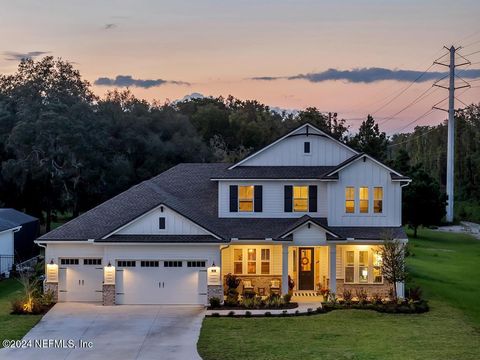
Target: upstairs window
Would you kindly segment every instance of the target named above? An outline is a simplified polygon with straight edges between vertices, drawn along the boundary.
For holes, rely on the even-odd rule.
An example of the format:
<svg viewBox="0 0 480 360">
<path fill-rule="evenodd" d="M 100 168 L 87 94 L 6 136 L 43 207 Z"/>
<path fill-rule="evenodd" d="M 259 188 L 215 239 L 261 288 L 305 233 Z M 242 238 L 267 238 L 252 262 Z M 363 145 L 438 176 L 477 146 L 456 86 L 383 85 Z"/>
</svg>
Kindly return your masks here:
<svg viewBox="0 0 480 360">
<path fill-rule="evenodd" d="M 253 212 L 254 208 L 254 187 L 253 185 L 251 186 L 238 186 L 238 208 L 240 212 Z"/>
<path fill-rule="evenodd" d="M 166 228 L 166 218 L 164 217 L 159 217 L 159 229 L 162 230 Z"/>
<path fill-rule="evenodd" d="M 369 205 L 369 191 L 368 187 L 360 187 L 359 190 L 359 203 L 360 213 L 368 213 Z"/>
<path fill-rule="evenodd" d="M 310 149 L 310 142 L 304 142 L 304 153 L 306 154 L 310 154 L 311 150 Z"/>
<path fill-rule="evenodd" d="M 308 207 L 309 193 L 308 186 L 293 186 L 293 211 L 296 212 L 308 212 Z"/>
<path fill-rule="evenodd" d="M 354 187 L 346 187 L 345 190 L 345 212 L 348 213 L 354 213 L 355 207 L 355 191 Z"/>
<path fill-rule="evenodd" d="M 383 211 L 383 187 L 374 187 L 374 213 L 382 213 Z"/>
</svg>

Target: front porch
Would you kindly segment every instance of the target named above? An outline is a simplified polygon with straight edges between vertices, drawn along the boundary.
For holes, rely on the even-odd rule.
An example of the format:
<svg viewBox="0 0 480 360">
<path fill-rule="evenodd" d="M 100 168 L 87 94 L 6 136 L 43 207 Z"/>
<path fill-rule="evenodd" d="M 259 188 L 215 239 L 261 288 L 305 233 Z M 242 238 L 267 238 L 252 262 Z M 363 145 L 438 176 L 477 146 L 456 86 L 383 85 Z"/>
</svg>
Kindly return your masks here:
<svg viewBox="0 0 480 360">
<path fill-rule="evenodd" d="M 290 292 L 293 296 L 292 301 L 317 303 L 323 300 L 322 294 L 326 292 L 333 292 L 340 298 L 345 289 L 350 290 L 355 298 L 356 292 L 364 291 L 370 296 L 378 295 L 384 297 L 389 295 L 391 285 L 384 282 L 381 272 L 381 260 L 377 251 L 378 244 L 347 245 L 331 244 L 313 246 L 296 246 L 284 243 L 276 244 L 272 242 L 268 244 L 233 244 L 223 249 L 221 255 L 221 274 L 224 283 L 226 275 L 233 274 L 241 280 L 238 289 L 239 293 L 252 292 L 260 296 L 267 296 L 271 294 L 286 294 Z"/>
</svg>

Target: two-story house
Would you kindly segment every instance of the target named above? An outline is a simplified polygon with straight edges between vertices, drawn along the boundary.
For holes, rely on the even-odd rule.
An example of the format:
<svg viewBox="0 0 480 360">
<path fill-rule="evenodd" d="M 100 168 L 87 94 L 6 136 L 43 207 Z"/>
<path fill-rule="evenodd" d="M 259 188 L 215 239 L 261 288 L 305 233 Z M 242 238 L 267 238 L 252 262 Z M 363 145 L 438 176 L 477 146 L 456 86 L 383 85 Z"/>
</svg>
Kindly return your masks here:
<svg viewBox="0 0 480 360">
<path fill-rule="evenodd" d="M 340 294 L 345 287 L 386 295 L 391 287 L 383 278 L 378 247 L 387 237 L 408 241 L 401 224 L 401 189 L 411 180 L 369 156 L 361 154 L 309 124 L 305 124 L 236 164 L 214 163 L 181 164 L 135 186 L 38 239 L 37 244 L 46 247 L 47 275 L 46 286 L 56 292 L 60 301 L 98 301 L 107 304 L 206 304 L 210 296 L 222 296 L 224 276 L 234 274 L 242 279 L 242 285 L 262 295 L 274 290 L 288 293 L 290 284 L 294 292 L 307 293 L 327 289 Z M 396 284 L 399 294 L 403 295 L 403 284 Z"/>
</svg>

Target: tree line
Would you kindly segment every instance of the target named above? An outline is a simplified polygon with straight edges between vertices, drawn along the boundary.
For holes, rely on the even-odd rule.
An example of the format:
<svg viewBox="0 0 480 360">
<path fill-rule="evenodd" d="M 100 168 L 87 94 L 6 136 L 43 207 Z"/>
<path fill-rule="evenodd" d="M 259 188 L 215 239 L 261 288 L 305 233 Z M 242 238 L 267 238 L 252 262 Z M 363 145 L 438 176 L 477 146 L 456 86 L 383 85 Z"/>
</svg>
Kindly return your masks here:
<svg viewBox="0 0 480 360">
<path fill-rule="evenodd" d="M 47 232 L 58 214 L 69 214 L 74 217 L 124 190 L 181 162 L 235 162 L 266 145 L 303 123 L 309 122 L 340 140 L 359 150 L 370 154 L 381 160 L 393 162 L 401 156 L 400 148 L 409 153 L 408 170 L 422 162 L 428 173 L 441 175 L 440 162 L 436 171 L 432 170 L 435 164 L 422 156 L 420 147 L 414 148 L 408 134 L 394 136 L 392 141 L 381 131 L 373 118 L 369 115 L 353 136 L 345 121 L 335 114 L 327 115 L 314 108 L 308 108 L 295 114 L 278 113 L 256 100 L 240 100 L 233 97 L 205 98 L 173 103 L 148 102 L 137 98 L 129 91 L 109 91 L 103 99 L 93 94 L 90 85 L 68 61 L 46 57 L 38 61 L 27 59 L 21 61 L 16 72 L 10 75 L 0 75 L 0 205 L 17 208 L 40 218 Z M 402 141 L 406 143 L 391 150 L 389 146 Z M 478 131 L 478 107 L 474 115 Z M 443 184 L 439 176 L 438 183 Z"/>
</svg>

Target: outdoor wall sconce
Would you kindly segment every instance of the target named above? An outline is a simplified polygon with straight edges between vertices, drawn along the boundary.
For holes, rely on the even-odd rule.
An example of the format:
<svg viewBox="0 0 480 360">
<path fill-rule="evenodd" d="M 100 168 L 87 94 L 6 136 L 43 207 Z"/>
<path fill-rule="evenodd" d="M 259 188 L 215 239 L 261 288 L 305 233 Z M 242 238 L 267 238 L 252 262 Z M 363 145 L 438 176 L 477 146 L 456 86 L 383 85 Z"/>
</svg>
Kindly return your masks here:
<svg viewBox="0 0 480 360">
<path fill-rule="evenodd" d="M 213 261 L 212 266 L 208 267 L 207 272 L 207 285 L 221 285 L 221 276 L 220 267 L 216 266 L 214 262 Z"/>
<path fill-rule="evenodd" d="M 107 285 L 115 285 L 115 266 L 112 266 L 109 260 L 107 267 L 106 265 L 104 268 L 104 284 Z"/>
<path fill-rule="evenodd" d="M 58 283 L 58 265 L 54 263 L 53 257 L 50 262 L 50 263 L 47 264 L 46 268 L 46 272 L 47 282 L 50 283 Z"/>
</svg>

